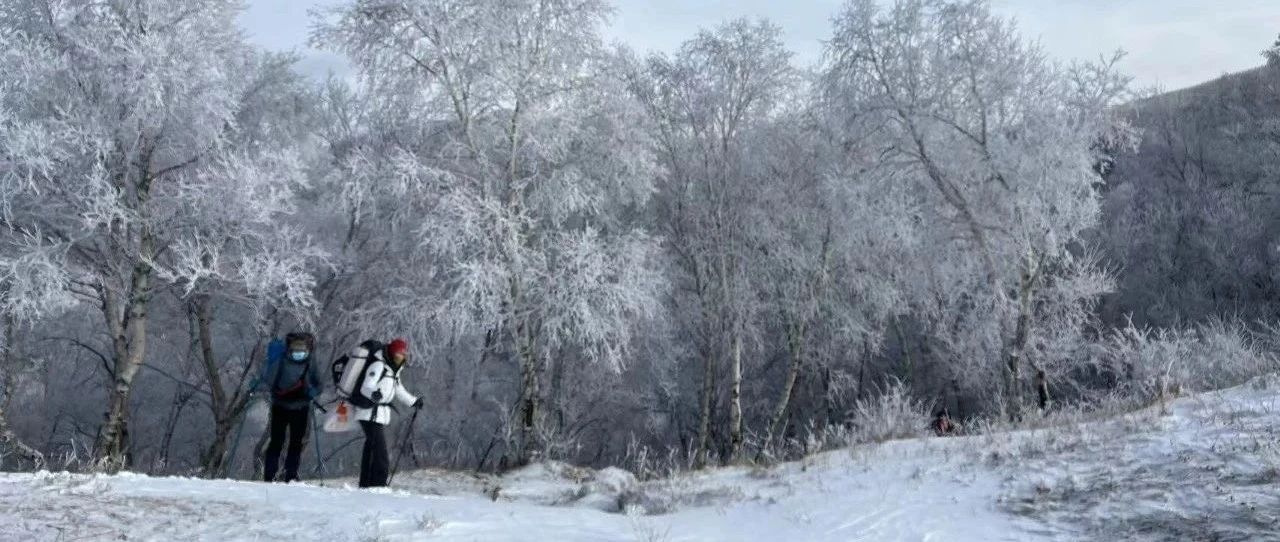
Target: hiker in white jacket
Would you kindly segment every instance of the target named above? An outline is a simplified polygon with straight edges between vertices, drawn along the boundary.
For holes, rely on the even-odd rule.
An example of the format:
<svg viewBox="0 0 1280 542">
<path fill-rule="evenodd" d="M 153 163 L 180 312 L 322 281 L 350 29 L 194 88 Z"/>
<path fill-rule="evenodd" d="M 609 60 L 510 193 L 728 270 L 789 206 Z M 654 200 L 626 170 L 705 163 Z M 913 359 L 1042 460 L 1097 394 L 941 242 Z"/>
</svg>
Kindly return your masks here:
<svg viewBox="0 0 1280 542">
<path fill-rule="evenodd" d="M 423 400 L 407 392 L 399 378 L 399 373 L 408 360 L 408 345 L 406 340 L 397 338 L 390 343 L 380 352 L 371 353 L 370 363 L 364 369 L 365 373 L 360 393 L 376 404 L 371 408 L 356 408 L 355 416 L 366 436 L 362 453 L 359 487 L 382 487 L 386 485 L 389 474 L 389 459 L 384 430 L 391 418 L 392 405 L 397 403 L 405 407 L 422 408 Z"/>
</svg>

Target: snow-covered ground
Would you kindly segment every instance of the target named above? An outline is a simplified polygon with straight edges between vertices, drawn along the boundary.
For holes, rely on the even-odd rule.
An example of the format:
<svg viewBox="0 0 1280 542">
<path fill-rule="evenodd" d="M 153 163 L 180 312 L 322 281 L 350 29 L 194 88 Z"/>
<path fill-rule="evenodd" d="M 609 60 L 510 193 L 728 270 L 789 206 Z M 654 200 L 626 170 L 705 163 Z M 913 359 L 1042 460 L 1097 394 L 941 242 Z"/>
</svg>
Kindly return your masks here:
<svg viewBox="0 0 1280 542">
<path fill-rule="evenodd" d="M 1082 426 L 1043 450 L 1025 456 L 1019 476 L 1002 497 L 1006 511 L 1044 521 L 1050 533 L 1094 540 L 1280 540 L 1280 401 L 1280 378 L 1270 375 L 1235 389 L 1191 396 L 1172 402 L 1166 414 L 1154 408 L 1105 423 Z"/>
<path fill-rule="evenodd" d="M 1280 513 L 1280 379 L 1261 379 L 1241 388 L 1179 399 L 1165 415 L 1155 408 L 1105 421 L 1030 431 L 959 438 L 909 440 L 836 451 L 768 469 L 727 468 L 641 484 L 615 468 L 597 472 L 556 464 L 539 465 L 500 478 L 428 471 L 402 474 L 394 490 L 362 491 L 341 480 L 287 486 L 233 481 L 38 473 L 0 474 L 0 540 L 422 540 L 681 541 L 724 540 L 887 541 L 1106 540 L 1278 540 L 1275 516 Z"/>
</svg>

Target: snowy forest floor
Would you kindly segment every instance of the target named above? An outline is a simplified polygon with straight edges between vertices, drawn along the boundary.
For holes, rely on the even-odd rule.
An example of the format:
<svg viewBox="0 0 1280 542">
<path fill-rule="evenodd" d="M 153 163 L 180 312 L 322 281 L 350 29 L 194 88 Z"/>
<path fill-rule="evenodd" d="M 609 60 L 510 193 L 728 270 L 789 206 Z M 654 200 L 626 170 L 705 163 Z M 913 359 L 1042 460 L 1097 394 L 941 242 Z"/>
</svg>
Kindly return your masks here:
<svg viewBox="0 0 1280 542">
<path fill-rule="evenodd" d="M 556 541 L 849 540 L 1280 540 L 1280 378 L 1266 377 L 1234 389 L 1179 398 L 1162 414 L 1158 406 L 1109 419 L 1033 430 L 966 437 L 906 440 L 833 451 L 769 468 L 732 467 L 640 483 L 619 469 L 592 471 L 549 462 L 496 478 L 427 470 L 403 473 L 389 490 L 354 490 L 347 479 L 284 486 L 240 481 L 39 473 L 0 473 L 0 540 L 552 540 Z"/>
</svg>

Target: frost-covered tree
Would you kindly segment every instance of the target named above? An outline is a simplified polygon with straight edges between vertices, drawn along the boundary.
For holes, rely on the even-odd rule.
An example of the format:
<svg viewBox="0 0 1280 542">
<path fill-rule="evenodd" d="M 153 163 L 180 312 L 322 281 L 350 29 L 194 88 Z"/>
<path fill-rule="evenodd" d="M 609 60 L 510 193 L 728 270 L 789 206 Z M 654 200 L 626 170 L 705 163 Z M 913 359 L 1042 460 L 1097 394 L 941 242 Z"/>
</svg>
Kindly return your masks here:
<svg viewBox="0 0 1280 542">
<path fill-rule="evenodd" d="M 915 238 L 907 189 L 880 160 L 879 149 L 862 138 L 873 131 L 847 122 L 829 109 L 817 93 L 795 93 L 788 111 L 769 124 L 751 153 L 766 204 L 755 219 L 762 248 L 753 265 L 763 278 L 768 319 L 779 332 L 778 342 L 788 362 L 765 428 L 765 445 L 791 433 L 787 428 L 841 423 L 833 381 L 840 374 L 865 376 L 867 363 L 878 348 L 888 319 L 908 312 L 904 294 L 910 249 Z M 796 397 L 805 372 L 820 385 L 809 397 Z M 799 410 L 808 402 L 810 411 Z"/>
<path fill-rule="evenodd" d="M 1269 67 L 1275 67 L 1280 66 L 1280 38 L 1276 38 L 1278 39 L 1269 47 L 1262 52 L 1263 57 L 1265 58 Z"/>
<path fill-rule="evenodd" d="M 1080 270 L 1074 246 L 1098 219 L 1100 178 L 1095 168 L 1099 138 L 1122 143 L 1131 135 L 1109 109 L 1125 92 L 1126 80 L 1111 71 L 1111 64 L 1060 67 L 1019 37 L 1010 23 L 992 14 L 984 1 L 902 0 L 885 9 L 869 0 L 851 2 L 836 20 L 825 84 L 832 99 L 842 101 L 847 119 L 877 119 L 873 136 L 886 160 L 895 163 L 902 181 L 916 187 L 922 243 L 918 311 L 933 315 L 935 330 L 958 361 L 976 363 L 962 373 L 980 382 L 994 367 L 985 360 L 1000 358 L 1007 404 L 1015 413 L 1021 404 L 1022 367 L 1033 333 L 1038 294 L 1051 273 Z M 1069 303 L 1095 297 L 1103 292 L 1087 287 L 1070 295 Z M 1095 286 L 1106 281 L 1088 280 L 1074 283 Z"/>
<path fill-rule="evenodd" d="M 814 331 L 830 313 L 833 286 L 841 282 L 831 277 L 837 268 L 837 247 L 835 218 L 824 177 L 828 164 L 822 160 L 830 155 L 823 153 L 808 115 L 802 110 L 785 116 L 769 126 L 753 146 L 752 157 L 760 160 L 752 169 L 758 173 L 753 181 L 761 184 L 767 194 L 761 199 L 770 203 L 752 220 L 761 226 L 761 253 L 755 259 L 754 265 L 768 281 L 762 292 L 779 320 L 787 362 L 777 400 L 770 413 L 765 428 L 765 445 L 782 433 L 800 373 L 813 349 L 811 342 Z"/>
<path fill-rule="evenodd" d="M 249 289 L 288 290 L 285 296 L 304 297 L 307 280 L 295 266 L 273 264 L 231 247 L 242 239 L 227 239 L 257 227 L 262 232 L 287 195 L 298 165 L 285 154 L 259 153 L 231 144 L 239 127 L 239 116 L 254 79 L 243 69 L 251 54 L 234 22 L 243 5 L 236 0 L 15 0 L 0 7 L 0 30 L 8 41 L 0 62 L 18 84 L 3 89 L 0 155 L 5 164 L 0 181 L 0 219 L 3 223 L 3 267 L 42 271 L 32 295 L 55 291 L 57 300 L 99 309 L 110 346 L 111 381 L 105 418 L 97 436 L 97 453 L 108 469 L 124 467 L 129 446 L 127 424 L 135 377 L 147 357 L 150 315 L 155 296 L 169 285 L 194 285 L 213 278 L 230 278 Z M 245 258 L 231 268 L 221 268 L 222 258 Z M 22 307 L 39 301 L 30 297 L 10 303 Z"/>
<path fill-rule="evenodd" d="M 674 57 L 659 55 L 650 58 L 632 88 L 644 102 L 656 126 L 656 143 L 667 170 L 660 180 L 659 210 L 663 233 L 676 260 L 677 307 L 693 335 L 702 369 L 695 464 L 704 466 L 711 443 L 713 416 L 722 366 L 728 369 L 728 410 L 726 460 L 732 460 L 743 443 L 742 385 L 743 349 L 758 309 L 758 277 L 751 269 L 760 252 L 755 226 L 764 213 L 760 180 L 767 175 L 749 160 L 753 152 L 763 151 L 763 136 L 754 149 L 747 143 L 778 110 L 790 90 L 797 88 L 797 75 L 782 44 L 778 27 L 768 23 L 736 20 L 711 31 L 703 31 L 682 46 Z"/>
<path fill-rule="evenodd" d="M 598 36 L 609 7 L 597 0 L 455 0 L 445 1 L 361 0 L 336 9 L 316 39 L 350 55 L 379 101 L 411 118 L 414 138 L 384 147 L 375 153 L 355 153 L 350 162 L 374 165 L 381 178 L 352 175 L 349 196 L 367 193 L 362 187 L 384 182 L 400 196 L 402 209 L 412 209 L 412 221 L 395 234 L 410 237 L 429 259 L 421 266 L 402 270 L 414 279 L 408 311 L 438 325 L 447 337 L 485 335 L 499 337 L 520 362 L 519 436 L 509 452 L 516 463 L 525 462 L 538 450 L 544 375 L 550 356 L 566 346 L 580 349 L 590 359 L 621 365 L 635 320 L 654 314 L 660 281 L 653 269 L 656 245 L 631 220 L 651 195 L 654 167 L 644 131 L 634 129 L 644 118 L 609 72 L 611 61 Z"/>
<path fill-rule="evenodd" d="M 215 433 L 201 460 L 207 475 L 221 474 L 232 429 L 250 403 L 253 361 L 261 357 L 268 336 L 278 333 L 280 324 L 289 321 L 308 328 L 313 325 L 317 303 L 314 295 L 317 275 L 327 270 L 328 254 L 308 237 L 303 227 L 312 216 L 298 216 L 312 209 L 304 197 L 311 187 L 303 171 L 314 146 L 311 106 L 314 96 L 292 70 L 294 58 L 280 55 L 252 55 L 245 58 L 233 77 L 247 82 L 235 108 L 235 129 L 226 136 L 226 156 L 217 168 L 212 168 L 182 184 L 190 222 L 189 230 L 173 245 L 173 268 L 162 269 L 161 275 L 184 305 L 196 358 L 207 385 Z M 247 316 L 235 337 L 257 337 L 250 348 L 217 340 L 218 314 L 222 314 L 225 326 L 236 326 L 241 315 Z"/>
</svg>

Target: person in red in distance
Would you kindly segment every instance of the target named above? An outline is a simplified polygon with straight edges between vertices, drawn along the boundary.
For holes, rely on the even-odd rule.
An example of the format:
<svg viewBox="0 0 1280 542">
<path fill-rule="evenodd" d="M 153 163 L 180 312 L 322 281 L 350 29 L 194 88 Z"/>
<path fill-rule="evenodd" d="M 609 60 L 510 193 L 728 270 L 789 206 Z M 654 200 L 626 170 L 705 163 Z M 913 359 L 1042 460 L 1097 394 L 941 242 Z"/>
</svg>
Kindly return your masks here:
<svg viewBox="0 0 1280 542">
<path fill-rule="evenodd" d="M 381 351 L 372 353 L 370 361 L 364 369 L 365 373 L 360 392 L 375 403 L 372 408 L 356 408 L 355 418 L 359 421 L 365 437 L 362 454 L 359 487 L 386 487 L 390 469 L 388 452 L 384 431 L 385 426 L 390 423 L 393 404 L 421 409 L 423 405 L 422 399 L 414 396 L 407 391 L 400 380 L 400 371 L 407 364 L 409 353 L 407 340 L 398 337 L 386 345 Z"/>
<path fill-rule="evenodd" d="M 947 436 L 955 434 L 959 428 L 957 424 L 951 419 L 948 409 L 944 408 L 935 413 L 934 419 L 930 425 L 936 436 Z"/>
</svg>

